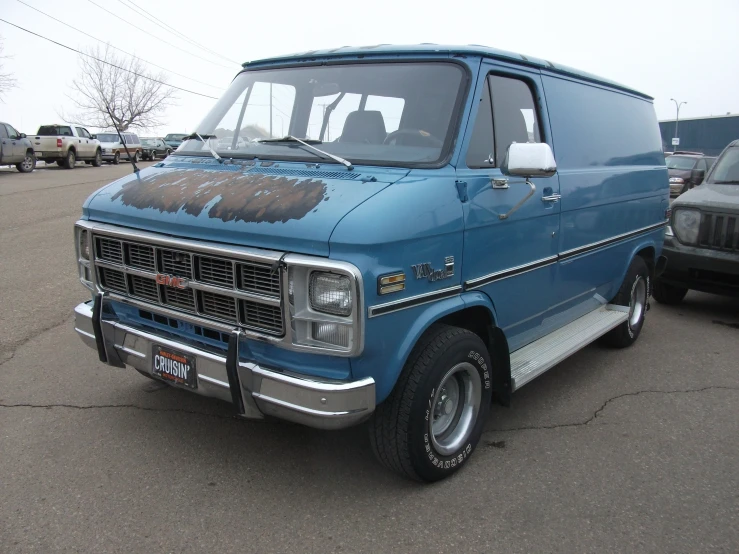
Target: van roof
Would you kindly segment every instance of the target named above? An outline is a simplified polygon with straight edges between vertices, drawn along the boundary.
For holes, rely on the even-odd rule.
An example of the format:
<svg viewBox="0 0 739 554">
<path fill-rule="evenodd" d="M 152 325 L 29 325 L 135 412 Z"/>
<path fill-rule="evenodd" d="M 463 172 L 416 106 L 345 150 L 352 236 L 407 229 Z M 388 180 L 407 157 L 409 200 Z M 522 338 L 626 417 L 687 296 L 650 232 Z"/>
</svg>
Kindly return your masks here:
<svg viewBox="0 0 739 554">
<path fill-rule="evenodd" d="M 243 64 L 244 69 L 293 62 L 308 62 L 324 58 L 358 57 L 365 58 L 371 56 L 394 55 L 426 55 L 435 54 L 452 57 L 469 55 L 480 56 L 526 65 L 538 68 L 615 88 L 652 100 L 652 97 L 633 89 L 612 81 L 566 66 L 542 59 L 480 45 L 440 45 L 428 43 L 414 45 L 392 45 L 386 44 L 356 47 L 346 46 L 332 49 L 308 51 L 247 62 Z"/>
</svg>

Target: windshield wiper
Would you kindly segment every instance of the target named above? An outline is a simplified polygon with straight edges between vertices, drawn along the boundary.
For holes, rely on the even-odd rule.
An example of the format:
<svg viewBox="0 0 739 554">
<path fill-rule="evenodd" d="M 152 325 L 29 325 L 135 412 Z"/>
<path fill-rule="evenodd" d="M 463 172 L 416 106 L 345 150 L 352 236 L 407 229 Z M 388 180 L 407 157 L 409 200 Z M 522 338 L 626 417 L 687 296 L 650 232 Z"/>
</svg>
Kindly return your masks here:
<svg viewBox="0 0 739 554">
<path fill-rule="evenodd" d="M 301 144 L 321 155 L 329 158 L 346 166 L 350 171 L 354 169 L 354 166 L 350 162 L 345 159 L 312 146 L 312 144 L 321 144 L 323 141 L 312 139 L 300 139 L 290 135 L 288 135 L 282 138 L 272 139 L 262 139 L 258 141 L 261 143 L 291 143 L 296 142 Z"/>
<path fill-rule="evenodd" d="M 210 141 L 213 138 L 218 138 L 214 135 L 201 135 L 196 132 L 182 140 L 200 139 L 204 143 L 212 155 L 219 163 L 223 163 L 223 160 L 211 146 Z"/>
</svg>

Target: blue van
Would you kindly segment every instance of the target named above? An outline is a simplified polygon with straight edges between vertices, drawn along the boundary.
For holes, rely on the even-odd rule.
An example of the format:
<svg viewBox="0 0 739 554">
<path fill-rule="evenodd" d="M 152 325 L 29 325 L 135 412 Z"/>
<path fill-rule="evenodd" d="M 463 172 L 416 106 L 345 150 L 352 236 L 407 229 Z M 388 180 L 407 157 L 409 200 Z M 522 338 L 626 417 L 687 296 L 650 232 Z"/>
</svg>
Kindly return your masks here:
<svg viewBox="0 0 739 554">
<path fill-rule="evenodd" d="M 432 482 L 450 475 L 468 460 L 480 438 L 493 400 L 508 404 L 511 393 L 599 337 L 616 348 L 632 345 L 642 331 L 652 280 L 666 264 L 661 252 L 669 209 L 668 177 L 651 98 L 629 88 L 544 60 L 477 46 L 422 46 L 339 48 L 247 63 L 218 102 L 172 157 L 100 189 L 87 200 L 74 230 L 80 278 L 92 297 L 75 308 L 77 333 L 109 366 L 131 367 L 153 379 L 229 402 L 245 419 L 272 416 L 325 430 L 367 423 L 375 455 L 388 468 L 413 479 Z"/>
</svg>

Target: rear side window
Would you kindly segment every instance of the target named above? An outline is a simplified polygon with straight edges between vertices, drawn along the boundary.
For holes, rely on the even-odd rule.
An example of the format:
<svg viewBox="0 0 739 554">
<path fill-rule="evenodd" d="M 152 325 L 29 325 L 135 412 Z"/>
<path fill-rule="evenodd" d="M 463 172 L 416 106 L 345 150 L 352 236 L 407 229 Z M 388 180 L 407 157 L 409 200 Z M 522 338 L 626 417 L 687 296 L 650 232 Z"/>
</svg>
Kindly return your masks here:
<svg viewBox="0 0 739 554">
<path fill-rule="evenodd" d="M 4 124 L 0 124 L 0 138 L 8 138 L 8 137 L 5 125 Z"/>
<path fill-rule="evenodd" d="M 523 80 L 491 74 L 487 79 L 474 126 L 466 161 L 469 167 L 501 167 L 508 148 L 513 143 L 540 142 L 541 139 L 533 94 L 528 84 Z"/>
</svg>

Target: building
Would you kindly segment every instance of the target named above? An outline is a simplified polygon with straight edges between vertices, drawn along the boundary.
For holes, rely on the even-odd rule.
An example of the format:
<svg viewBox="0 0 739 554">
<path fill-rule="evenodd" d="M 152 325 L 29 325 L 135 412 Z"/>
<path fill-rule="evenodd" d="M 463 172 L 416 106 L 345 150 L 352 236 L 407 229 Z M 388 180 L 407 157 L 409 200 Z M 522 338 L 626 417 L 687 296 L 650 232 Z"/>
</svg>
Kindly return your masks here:
<svg viewBox="0 0 739 554">
<path fill-rule="evenodd" d="M 676 147 L 672 147 L 672 139 L 675 135 L 675 119 L 658 122 L 660 129 L 664 151 L 680 150 L 701 152 L 708 155 L 717 155 L 732 141 L 739 138 L 739 114 L 726 114 L 728 115 L 680 119 L 678 123 L 678 137 L 681 143 Z"/>
</svg>

